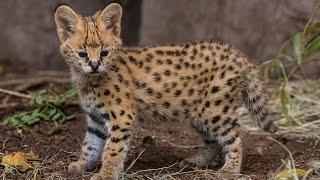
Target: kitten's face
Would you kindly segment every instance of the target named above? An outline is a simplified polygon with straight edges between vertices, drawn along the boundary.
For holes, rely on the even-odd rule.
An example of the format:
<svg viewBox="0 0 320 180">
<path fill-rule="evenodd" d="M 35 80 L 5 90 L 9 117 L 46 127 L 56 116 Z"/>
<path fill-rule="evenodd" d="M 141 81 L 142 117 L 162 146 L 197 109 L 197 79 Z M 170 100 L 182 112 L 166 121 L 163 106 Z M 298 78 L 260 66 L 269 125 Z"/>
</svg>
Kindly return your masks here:
<svg viewBox="0 0 320 180">
<path fill-rule="evenodd" d="M 107 72 L 110 65 L 110 61 L 116 57 L 115 51 L 122 43 L 120 37 L 120 27 L 122 12 L 121 5 L 113 3 L 109 5 L 103 10 L 97 12 L 93 17 L 84 17 L 74 12 L 69 6 L 62 5 L 57 8 L 55 12 L 55 20 L 57 27 L 57 33 L 61 42 L 60 50 L 70 67 L 77 73 L 84 75 L 93 75 Z"/>
</svg>

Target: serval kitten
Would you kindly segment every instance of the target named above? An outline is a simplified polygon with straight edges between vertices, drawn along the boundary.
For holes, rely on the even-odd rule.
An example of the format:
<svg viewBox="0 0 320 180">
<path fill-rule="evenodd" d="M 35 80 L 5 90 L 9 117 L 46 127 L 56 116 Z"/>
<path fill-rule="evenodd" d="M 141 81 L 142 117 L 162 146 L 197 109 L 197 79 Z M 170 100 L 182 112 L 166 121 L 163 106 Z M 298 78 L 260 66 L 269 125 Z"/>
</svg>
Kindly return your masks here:
<svg viewBox="0 0 320 180">
<path fill-rule="evenodd" d="M 269 118 L 268 110 L 265 106 L 266 101 L 263 96 L 263 87 L 254 67 L 243 54 L 229 45 L 210 42 L 194 42 L 176 45 L 141 47 L 127 47 L 123 45 L 120 37 L 122 10 L 121 5 L 113 3 L 90 17 L 84 17 L 78 14 L 66 5 L 59 6 L 55 12 L 55 18 L 58 36 L 61 42 L 60 50 L 70 67 L 73 79 L 78 87 L 82 107 L 86 115 L 88 126 L 86 135 L 79 160 L 69 165 L 69 172 L 80 173 L 95 169 L 102 160 L 101 170 L 93 176 L 91 180 L 104 179 L 118 179 L 128 150 L 133 126 L 140 122 L 173 121 L 190 124 L 194 128 L 203 136 L 205 147 L 194 156 L 186 159 L 182 164 L 191 163 L 201 167 L 205 167 L 212 162 L 217 150 L 221 148 L 225 153 L 225 162 L 220 171 L 239 173 L 241 168 L 242 156 L 242 144 L 239 134 L 239 126 L 235 112 L 238 106 L 244 104 L 248 109 L 253 119 L 262 130 L 269 132 L 275 132 L 276 128 Z"/>
</svg>

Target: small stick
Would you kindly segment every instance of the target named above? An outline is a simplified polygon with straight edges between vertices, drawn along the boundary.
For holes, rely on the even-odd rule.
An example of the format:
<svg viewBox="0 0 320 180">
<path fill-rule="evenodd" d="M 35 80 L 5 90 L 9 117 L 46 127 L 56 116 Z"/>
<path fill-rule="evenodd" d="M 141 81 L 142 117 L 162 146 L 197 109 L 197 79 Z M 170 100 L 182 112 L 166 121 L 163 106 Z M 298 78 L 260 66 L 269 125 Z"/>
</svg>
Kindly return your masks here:
<svg viewBox="0 0 320 180">
<path fill-rule="evenodd" d="M 4 89 L 0 88 L 0 93 L 8 94 L 8 95 L 24 98 L 29 99 L 32 97 L 29 95 L 25 94 L 14 91 Z"/>
</svg>

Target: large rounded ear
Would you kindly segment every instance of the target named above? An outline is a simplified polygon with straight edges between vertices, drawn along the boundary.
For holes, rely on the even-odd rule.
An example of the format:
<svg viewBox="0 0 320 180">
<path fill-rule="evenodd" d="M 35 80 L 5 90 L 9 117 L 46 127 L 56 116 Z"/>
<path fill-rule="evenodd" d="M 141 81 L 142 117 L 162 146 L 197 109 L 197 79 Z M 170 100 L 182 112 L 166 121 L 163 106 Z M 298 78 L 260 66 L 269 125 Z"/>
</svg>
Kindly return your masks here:
<svg viewBox="0 0 320 180">
<path fill-rule="evenodd" d="M 54 14 L 55 16 L 55 20 L 57 28 L 57 32 L 59 39 L 63 42 L 65 41 L 74 35 L 76 30 L 77 25 L 80 18 L 79 17 L 76 12 L 73 11 L 70 7 L 65 5 L 60 5 L 62 6 L 58 6 Z"/>
<path fill-rule="evenodd" d="M 116 3 L 113 3 L 109 5 L 103 10 L 102 11 L 100 15 L 100 19 L 103 25 L 106 29 L 106 30 L 119 37 L 120 37 L 121 29 L 121 23 L 122 13 L 122 9 L 120 5 Z"/>
</svg>

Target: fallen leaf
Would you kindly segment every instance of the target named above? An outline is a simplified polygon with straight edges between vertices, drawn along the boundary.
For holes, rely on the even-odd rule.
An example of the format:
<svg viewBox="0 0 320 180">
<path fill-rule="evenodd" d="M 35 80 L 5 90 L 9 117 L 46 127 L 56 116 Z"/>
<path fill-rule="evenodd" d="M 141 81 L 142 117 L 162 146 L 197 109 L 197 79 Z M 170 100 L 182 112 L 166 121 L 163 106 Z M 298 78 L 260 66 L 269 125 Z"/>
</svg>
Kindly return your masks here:
<svg viewBox="0 0 320 180">
<path fill-rule="evenodd" d="M 294 169 L 292 169 L 288 170 L 281 171 L 275 176 L 275 180 L 293 180 L 294 174 L 295 174 Z M 303 176 L 306 172 L 306 170 L 304 169 L 296 168 L 295 170 L 298 176 Z"/>
<path fill-rule="evenodd" d="M 37 167 L 38 163 L 37 162 L 38 158 L 37 157 L 33 151 L 28 152 L 30 153 L 16 152 L 3 156 L 1 161 L 4 166 L 14 167 L 21 171 L 27 171 L 28 169 L 32 169 L 36 167 Z"/>
</svg>

